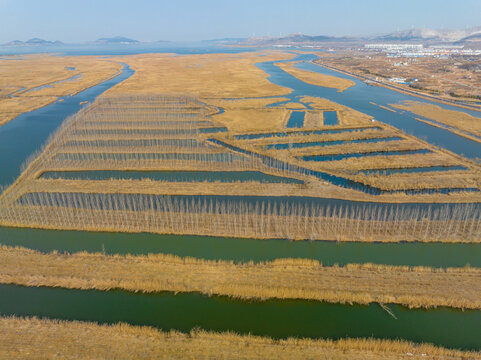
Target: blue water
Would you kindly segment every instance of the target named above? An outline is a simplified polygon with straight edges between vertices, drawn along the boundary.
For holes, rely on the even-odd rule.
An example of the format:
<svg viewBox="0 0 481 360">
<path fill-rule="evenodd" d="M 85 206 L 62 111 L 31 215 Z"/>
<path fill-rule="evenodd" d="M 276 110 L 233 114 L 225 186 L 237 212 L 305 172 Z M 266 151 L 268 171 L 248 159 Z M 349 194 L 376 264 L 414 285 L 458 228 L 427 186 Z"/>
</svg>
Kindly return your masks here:
<svg viewBox="0 0 481 360">
<path fill-rule="evenodd" d="M 186 134 L 209 133 L 226 132 L 228 128 L 221 127 L 199 128 L 193 128 L 190 127 L 186 128 L 165 129 L 139 128 L 120 128 L 98 129 L 80 129 L 73 132 L 76 135 L 116 135 L 120 134 L 125 135 L 129 135 L 133 134 L 138 135 L 177 135 Z M 128 124 L 131 126 L 134 124 L 130 123 Z"/>
<path fill-rule="evenodd" d="M 83 123 L 88 126 L 88 131 L 95 131 L 90 129 L 90 125 L 108 127 L 106 126 L 113 127 L 117 126 L 121 128 L 128 126 L 132 127 L 132 121 L 103 121 L 95 120 L 91 121 L 87 120 Z M 156 128 L 154 129 L 160 128 L 172 126 L 179 126 L 179 121 L 166 120 L 164 121 L 160 120 L 156 121 L 142 120 L 137 120 L 135 124 L 137 126 L 144 126 L 146 127 L 151 126 Z M 185 127 L 196 126 L 200 126 L 204 125 L 207 126 L 211 124 L 211 121 L 203 120 L 195 120 L 191 121 L 185 121 Z"/>
<path fill-rule="evenodd" d="M 61 98 L 61 100 L 31 112 L 25 113 L 0 127 L 0 162 L 1 166 L 0 177 L 0 185 L 4 186 L 13 182 L 21 174 L 21 164 L 32 154 L 41 148 L 53 131 L 69 116 L 79 111 L 82 106 L 79 103 L 84 101 L 93 102 L 96 97 L 108 89 L 131 76 L 134 72 L 128 65 L 124 64 L 123 70 L 119 75 L 104 82 L 81 92 L 73 96 L 68 96 Z"/>
<path fill-rule="evenodd" d="M 340 154 L 318 155 L 307 155 L 300 157 L 304 161 L 336 161 L 351 158 L 361 158 L 375 156 L 381 156 L 402 155 L 421 154 L 425 154 L 431 152 L 430 150 L 426 149 L 421 149 L 419 150 L 393 151 L 386 151 L 368 152 L 352 153 Z"/>
<path fill-rule="evenodd" d="M 218 162 L 223 162 L 240 161 L 246 159 L 242 155 L 227 153 L 161 153 L 103 153 L 57 153 L 54 158 L 60 160 L 76 160 L 80 161 L 101 160 L 116 160 L 120 161 L 133 160 L 168 160 L 205 161 L 209 162 L 213 161 Z"/>
<path fill-rule="evenodd" d="M 45 88 L 52 88 L 54 85 L 63 83 L 68 82 L 74 81 L 82 77 L 84 75 L 80 74 L 76 74 L 78 75 L 75 75 L 66 79 L 53 82 L 49 84 L 44 85 L 33 88 L 26 91 L 23 93 L 28 93 L 37 91 L 41 90 Z"/>
<path fill-rule="evenodd" d="M 45 53 L 73 56 L 95 55 L 100 56 L 131 55 L 135 54 L 154 53 L 195 54 L 226 53 L 235 53 L 255 51 L 257 49 L 221 46 L 205 42 L 167 42 L 165 43 L 150 43 L 128 44 L 73 44 L 42 46 L 0 46 L 0 56 L 5 55 L 15 55 Z"/>
<path fill-rule="evenodd" d="M 322 147 L 342 144 L 361 143 L 373 143 L 386 142 L 398 140 L 403 140 L 399 137 L 387 137 L 385 138 L 358 139 L 354 140 L 343 140 L 321 141 L 310 142 L 290 143 L 277 143 L 273 144 L 265 145 L 266 149 L 277 149 L 275 150 L 294 148 L 317 147 Z"/>
<path fill-rule="evenodd" d="M 65 146 L 68 147 L 72 146 L 75 147 L 127 147 L 133 146 L 135 147 L 139 146 L 140 147 L 161 146 L 198 147 L 204 145 L 195 139 L 165 139 L 154 138 L 150 139 L 130 139 L 108 140 L 104 140 L 100 139 L 96 140 L 72 140 L 65 143 Z"/>
<path fill-rule="evenodd" d="M 305 112 L 296 111 L 292 111 L 286 126 L 288 128 L 299 128 L 303 127 L 305 115 Z"/>
<path fill-rule="evenodd" d="M 431 167 L 422 167 L 410 168 L 388 169 L 379 169 L 363 170 L 356 173 L 362 173 L 368 175 L 389 175 L 393 174 L 414 173 L 439 172 L 446 171 L 455 171 L 470 170 L 463 166 L 433 166 Z"/>
<path fill-rule="evenodd" d="M 265 133 L 243 134 L 238 135 L 234 135 L 235 139 L 243 140 L 252 139 L 258 139 L 276 137 L 283 137 L 303 135 L 313 135 L 332 134 L 343 133 L 358 132 L 362 132 L 368 130 L 381 130 L 381 127 L 357 127 L 359 128 L 339 129 L 331 129 L 317 130 L 295 131 L 283 132 Z"/>
<path fill-rule="evenodd" d="M 337 125 L 338 123 L 338 119 L 337 112 L 335 111 L 324 111 L 323 114 L 324 120 L 323 124 L 325 125 L 323 126 Z"/>
</svg>

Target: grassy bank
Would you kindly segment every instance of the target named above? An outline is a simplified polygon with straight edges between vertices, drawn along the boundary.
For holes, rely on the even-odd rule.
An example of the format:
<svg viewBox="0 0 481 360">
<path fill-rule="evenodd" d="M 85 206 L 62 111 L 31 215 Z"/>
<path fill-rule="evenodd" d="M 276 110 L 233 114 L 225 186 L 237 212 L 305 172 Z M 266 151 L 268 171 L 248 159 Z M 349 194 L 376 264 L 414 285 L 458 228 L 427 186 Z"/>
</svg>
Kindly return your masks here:
<svg viewBox="0 0 481 360">
<path fill-rule="evenodd" d="M 51 320 L 32 318 L 2 317 L 0 321 L 0 357 L 12 360 L 29 358 L 42 359 L 62 358 L 77 359 L 105 359 L 109 358 L 122 359 L 189 359 L 311 359 L 316 358 L 346 360 L 351 359 L 376 360 L 380 359 L 387 360 L 401 359 L 408 357 L 430 360 L 439 359 L 481 359 L 481 353 L 451 350 L 426 344 L 418 344 L 402 341 L 367 339 L 316 340 L 291 338 L 283 340 L 274 340 L 269 338 L 249 335 L 239 335 L 228 332 L 218 333 L 196 330 L 186 334 L 174 331 L 164 332 L 148 327 L 133 326 L 126 324 L 104 325 L 88 322 Z"/>
<path fill-rule="evenodd" d="M 335 266 L 326 267 L 314 260 L 300 259 L 282 259 L 261 263 L 235 263 L 227 261 L 177 257 L 172 255 L 152 254 L 145 256 L 91 254 L 87 253 L 61 254 L 55 252 L 46 254 L 34 250 L 2 246 L 0 250 L 0 282 L 7 284 L 105 290 L 120 289 L 136 292 L 158 292 L 162 291 L 181 292 L 196 292 L 228 296 L 245 299 L 306 299 L 339 303 L 396 303 L 411 307 L 427 307 L 446 306 L 460 308 L 481 309 L 481 270 L 476 268 L 457 268 L 437 269 L 422 267 L 410 267 L 367 264 L 350 264 L 343 267 Z"/>
</svg>

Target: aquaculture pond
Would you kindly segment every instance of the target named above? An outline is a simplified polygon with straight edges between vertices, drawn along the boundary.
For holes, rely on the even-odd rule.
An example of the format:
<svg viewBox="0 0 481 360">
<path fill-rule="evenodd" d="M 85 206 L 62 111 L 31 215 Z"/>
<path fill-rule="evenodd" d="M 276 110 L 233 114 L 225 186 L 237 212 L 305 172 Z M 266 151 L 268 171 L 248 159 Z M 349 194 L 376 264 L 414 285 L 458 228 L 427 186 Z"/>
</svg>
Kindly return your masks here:
<svg viewBox="0 0 481 360">
<path fill-rule="evenodd" d="M 421 154 L 425 154 L 431 152 L 430 150 L 426 149 L 420 149 L 418 150 L 390 151 L 361 152 L 355 153 L 338 154 L 316 155 L 307 155 L 300 157 L 304 161 L 337 161 L 345 159 L 354 158 L 361 158 L 375 156 L 385 156 L 400 155 Z"/>
<path fill-rule="evenodd" d="M 177 135 L 188 134 L 207 133 L 226 132 L 228 129 L 221 127 L 211 127 L 209 128 L 193 128 L 171 129 L 150 129 L 152 128 L 140 129 L 117 128 L 107 129 L 83 129 L 77 130 L 72 133 L 75 135 L 129 135 L 133 134 L 138 135 Z M 130 122 L 130 127 L 132 124 Z"/>
<path fill-rule="evenodd" d="M 286 125 L 287 128 L 299 128 L 303 127 L 305 115 L 305 112 L 297 111 L 293 111 L 290 116 Z"/>
<path fill-rule="evenodd" d="M 318 141 L 309 142 L 279 143 L 265 145 L 266 149 L 275 149 L 277 150 L 295 148 L 318 147 L 322 147 L 335 145 L 350 144 L 377 143 L 382 142 L 386 142 L 403 139 L 399 137 L 387 137 L 385 138 L 372 138 L 368 139 L 346 140 Z"/>
<path fill-rule="evenodd" d="M 238 333 L 268 336 L 275 338 L 298 337 L 322 338 L 367 337 L 394 339 L 401 338 L 417 342 L 428 342 L 446 347 L 466 349 L 481 349 L 481 311 L 466 310 L 462 311 L 444 308 L 426 309 L 409 309 L 396 305 L 388 305 L 396 319 L 378 305 L 374 304 L 367 306 L 333 304 L 315 301 L 293 300 L 243 301 L 221 296 L 205 296 L 195 293 L 181 293 L 176 295 L 169 292 L 147 294 L 122 291 L 72 290 L 60 288 L 28 287 L 10 285 L 0 285 L 0 311 L 3 315 L 34 316 L 71 320 L 95 321 L 101 323 L 127 322 L 131 324 L 152 326 L 165 330 L 174 329 L 187 332 L 197 327 L 213 331 L 233 331 Z"/>
<path fill-rule="evenodd" d="M 263 173 L 258 171 L 123 171 L 93 170 L 91 171 L 51 171 L 43 173 L 40 177 L 47 179 L 91 180 L 126 179 L 133 180 L 148 179 L 157 181 L 176 182 L 225 182 L 229 183 L 242 182 L 281 183 L 293 183 L 302 184 L 305 182 L 298 179 L 272 175 Z"/>
<path fill-rule="evenodd" d="M 336 111 L 324 111 L 323 114 L 324 119 L 323 124 L 324 126 L 337 125 L 338 123 L 338 116 Z"/>
<path fill-rule="evenodd" d="M 391 265 L 446 267 L 463 267 L 467 265 L 481 267 L 481 244 L 407 242 L 403 243 L 315 241 L 293 241 L 274 239 L 254 239 L 201 236 L 140 233 L 122 233 L 52 230 L 0 227 L 0 245 L 20 246 L 44 252 L 50 252 L 56 250 L 63 252 L 103 252 L 107 254 L 134 254 L 163 253 L 207 259 L 220 259 L 241 262 L 253 261 L 258 262 L 273 260 L 279 258 L 305 258 L 318 260 L 325 265 L 344 265 L 350 263 L 371 263 Z"/>
<path fill-rule="evenodd" d="M 468 168 L 464 166 L 432 166 L 430 167 L 422 167 L 406 168 L 378 169 L 364 170 L 357 172 L 369 175 L 377 174 L 378 175 L 382 175 L 401 174 L 434 172 L 455 171 L 459 171 L 468 170 Z"/>
<path fill-rule="evenodd" d="M 357 128 L 335 129 L 309 130 L 301 131 L 290 131 L 267 133 L 242 134 L 238 135 L 234 135 L 234 139 L 244 140 L 259 139 L 277 137 L 284 137 L 302 135 L 313 135 L 332 134 L 343 133 L 360 132 L 368 130 L 381 130 L 381 127 L 355 127 Z"/>
<path fill-rule="evenodd" d="M 125 160 L 183 160 L 188 161 L 227 162 L 245 160 L 245 157 L 241 155 L 222 152 L 224 153 L 154 153 L 150 152 L 142 153 L 122 153 L 118 152 L 114 153 L 57 153 L 54 157 L 54 159 L 63 160 L 77 160 L 81 161 L 102 160 L 116 160 L 120 161 Z"/>
</svg>

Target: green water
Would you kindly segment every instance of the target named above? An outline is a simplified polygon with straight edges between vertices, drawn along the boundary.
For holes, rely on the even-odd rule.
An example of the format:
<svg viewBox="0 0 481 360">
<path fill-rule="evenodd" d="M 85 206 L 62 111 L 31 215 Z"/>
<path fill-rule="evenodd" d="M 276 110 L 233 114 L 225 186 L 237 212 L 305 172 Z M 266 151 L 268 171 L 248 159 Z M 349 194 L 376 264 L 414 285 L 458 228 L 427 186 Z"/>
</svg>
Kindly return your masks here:
<svg viewBox="0 0 481 360">
<path fill-rule="evenodd" d="M 180 331 L 187 332 L 196 327 L 213 331 L 233 331 L 243 334 L 247 333 L 277 338 L 294 337 L 329 338 L 334 339 L 348 337 L 369 337 L 395 339 L 400 338 L 417 342 L 429 342 L 447 347 L 467 349 L 481 349 L 481 311 L 459 311 L 442 308 L 427 310 L 408 310 L 402 306 L 390 305 L 392 311 L 398 319 L 395 319 L 377 305 L 363 306 L 353 306 L 301 300 L 242 301 L 216 296 L 209 297 L 194 293 L 175 294 L 171 293 L 144 294 L 121 291 L 72 290 L 45 287 L 35 288 L 10 285 L 0 285 L 0 311 L 1 315 L 34 316 L 72 320 L 95 321 L 101 323 L 127 322 L 131 324 L 152 326 L 165 330 L 175 329 Z"/>
<path fill-rule="evenodd" d="M 93 170 L 91 171 L 49 171 L 42 174 L 40 178 L 53 179 L 88 180 L 130 179 L 150 179 L 155 181 L 178 182 L 223 182 L 227 183 L 232 182 L 249 182 L 272 183 L 292 183 L 303 184 L 304 181 L 292 178 L 271 175 L 256 171 L 125 171 L 103 170 Z"/>
<path fill-rule="evenodd" d="M 318 241 L 293 241 L 273 239 L 267 240 L 197 236 L 164 235 L 144 233 L 111 233 L 105 232 L 63 231 L 0 227 L 0 244 L 4 245 L 25 247 L 45 252 L 56 250 L 64 252 L 76 252 L 80 251 L 97 252 L 103 251 L 107 254 L 136 254 L 163 253 L 207 259 L 221 259 L 239 262 L 253 261 L 257 262 L 271 260 L 278 258 L 303 258 L 316 259 L 326 265 L 369 262 L 378 264 L 443 267 L 462 267 L 468 264 L 481 268 L 481 244 L 405 243 L 373 243 Z"/>
</svg>

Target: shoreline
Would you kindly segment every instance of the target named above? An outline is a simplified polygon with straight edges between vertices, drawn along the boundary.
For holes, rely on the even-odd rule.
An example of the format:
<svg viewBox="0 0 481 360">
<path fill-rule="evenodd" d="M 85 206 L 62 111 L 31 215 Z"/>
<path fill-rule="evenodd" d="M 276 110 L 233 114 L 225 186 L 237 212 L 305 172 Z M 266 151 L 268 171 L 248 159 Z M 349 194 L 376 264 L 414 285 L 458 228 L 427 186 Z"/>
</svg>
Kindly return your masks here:
<svg viewBox="0 0 481 360">
<path fill-rule="evenodd" d="M 477 106 L 468 104 L 462 104 L 458 103 L 453 100 L 439 98 L 431 95 L 419 93 L 414 91 L 409 90 L 400 88 L 390 84 L 386 84 L 377 80 L 371 79 L 365 76 L 344 70 L 324 63 L 318 62 L 319 60 L 309 62 L 316 65 L 322 67 L 347 75 L 352 76 L 362 81 L 369 81 L 375 83 L 374 85 L 384 87 L 397 92 L 402 93 L 409 95 L 444 104 L 458 107 L 470 110 L 481 112 L 481 105 Z"/>
<path fill-rule="evenodd" d="M 429 360 L 446 358 L 453 359 L 481 359 L 481 352 L 453 349 L 425 343 L 415 343 L 410 341 L 367 338 L 316 339 L 300 338 L 275 339 L 268 337 L 238 334 L 230 331 L 218 332 L 194 329 L 186 333 L 174 330 L 164 331 L 148 326 L 137 326 L 126 323 L 104 324 L 87 321 L 50 319 L 33 317 L 0 317 L 0 328 L 2 335 L 0 339 L 0 355 L 13 360 L 29 357 L 33 353 L 43 358 L 50 358 L 54 356 L 82 358 L 108 358 L 113 356 L 119 359 L 147 359 L 158 358 L 183 359 L 187 357 L 199 359 L 227 358 L 246 359 L 310 359 L 322 357 L 332 359 L 347 360 L 355 358 L 392 360 L 407 356 L 420 357 Z M 60 343 L 55 339 L 64 339 Z"/>
</svg>

